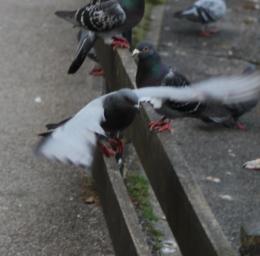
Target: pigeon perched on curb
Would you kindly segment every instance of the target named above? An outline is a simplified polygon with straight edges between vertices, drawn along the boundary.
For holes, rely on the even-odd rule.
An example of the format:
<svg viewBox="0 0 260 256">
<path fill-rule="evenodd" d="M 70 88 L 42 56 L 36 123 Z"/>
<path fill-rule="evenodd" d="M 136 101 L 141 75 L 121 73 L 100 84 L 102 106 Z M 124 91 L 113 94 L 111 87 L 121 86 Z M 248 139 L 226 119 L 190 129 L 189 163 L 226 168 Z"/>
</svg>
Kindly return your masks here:
<svg viewBox="0 0 260 256">
<path fill-rule="evenodd" d="M 140 42 L 133 51 L 132 55 L 136 59 L 137 63 L 136 85 L 140 88 L 142 87 L 164 85 L 176 87 L 190 86 L 190 81 L 183 75 L 177 71 L 173 69 L 162 61 L 160 56 L 153 45 L 147 42 Z M 171 121 L 166 121 L 167 117 L 163 115 L 163 118 L 157 121 L 151 121 L 149 124 L 150 130 L 161 131 L 171 130 Z M 185 103 L 171 102 L 172 106 L 177 110 L 184 111 L 188 111 L 192 110 L 196 107 L 197 103 Z M 166 105 L 170 102 L 165 102 Z"/>
<path fill-rule="evenodd" d="M 61 122 L 58 125 L 52 124 L 47 127 L 50 130 L 40 135 L 44 136 L 37 146 L 36 152 L 50 159 L 72 164 L 78 166 L 90 167 L 93 160 L 93 154 L 94 150 L 98 144 L 102 152 L 109 157 L 118 153 L 122 154 L 123 146 L 116 134 L 130 125 L 134 119 L 137 113 L 140 102 L 150 102 L 155 109 L 160 108 L 163 101 L 170 100 L 182 102 L 195 102 L 199 101 L 211 104 L 235 103 L 248 100 L 259 96 L 260 92 L 260 75 L 252 75 L 245 77 L 222 77 L 201 82 L 190 87 L 182 87 L 178 88 L 161 86 L 155 87 L 149 87 L 131 90 L 129 89 L 124 89 L 101 96 L 91 101 L 74 116 Z"/>
<path fill-rule="evenodd" d="M 200 23 L 203 25 L 203 30 L 201 31 L 201 35 L 204 36 L 209 36 L 212 34 L 216 33 L 218 31 L 215 29 L 210 29 L 207 24 L 213 23 L 217 21 L 223 17 L 226 13 L 226 5 L 225 0 L 198 0 L 191 6 L 183 10 L 174 13 L 174 17 L 177 18 L 184 18 L 190 21 Z"/>
<path fill-rule="evenodd" d="M 55 13 L 58 17 L 62 18 L 83 29 L 89 31 L 89 35 L 86 40 L 83 44 L 85 49 L 84 52 L 86 52 L 91 48 L 92 48 L 98 36 L 99 37 L 103 38 L 106 43 L 110 43 L 113 47 L 117 47 L 130 48 L 127 40 L 119 36 L 124 32 L 128 31 L 138 24 L 141 20 L 144 14 L 145 2 L 144 0 L 92 0 L 89 4 L 85 5 L 85 6 L 74 11 L 56 11 Z"/>
<path fill-rule="evenodd" d="M 196 102 L 181 102 L 181 103 L 168 100 L 163 103 L 161 108 L 156 111 L 164 117 L 158 121 L 152 121 L 149 125 L 152 130 L 159 131 L 171 130 L 170 121 L 167 121 L 166 118 L 188 117 L 201 119 L 203 121 L 209 123 L 214 123 L 223 125 L 227 127 L 236 127 L 240 129 L 245 129 L 244 125 L 238 122 L 238 118 L 245 113 L 249 111 L 254 107 L 255 107 L 259 99 L 254 98 L 247 102 L 238 102 L 234 104 L 211 104 L 209 105 L 200 101 Z M 149 43 L 140 43 L 133 52 L 133 56 L 138 56 L 138 63 L 136 79 L 136 83 L 138 87 L 150 86 L 152 85 L 156 86 L 159 84 L 174 87 L 192 86 L 188 80 L 181 74 L 171 69 L 165 64 L 162 61 L 154 46 Z M 253 73 L 256 66 L 250 65 L 246 67 L 243 73 L 245 76 Z"/>
</svg>

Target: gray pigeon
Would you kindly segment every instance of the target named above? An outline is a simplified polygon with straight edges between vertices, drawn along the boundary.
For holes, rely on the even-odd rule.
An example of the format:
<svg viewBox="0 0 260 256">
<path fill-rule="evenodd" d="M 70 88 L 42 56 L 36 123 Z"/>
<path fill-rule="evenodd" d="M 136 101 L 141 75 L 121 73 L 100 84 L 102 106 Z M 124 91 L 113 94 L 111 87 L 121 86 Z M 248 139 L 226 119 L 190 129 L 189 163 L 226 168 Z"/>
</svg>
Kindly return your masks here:
<svg viewBox="0 0 260 256">
<path fill-rule="evenodd" d="M 210 29 L 207 24 L 213 23 L 217 21 L 223 17 L 226 13 L 226 5 L 225 0 L 198 0 L 191 6 L 183 10 L 174 13 L 174 17 L 179 18 L 184 18 L 190 21 L 200 23 L 203 25 L 203 30 L 201 31 L 201 35 L 206 37 L 211 35 L 217 32 L 217 30 L 215 29 Z"/>
<path fill-rule="evenodd" d="M 260 75 L 252 75 L 245 77 L 222 77 L 195 84 L 191 87 L 182 87 L 178 88 L 170 87 L 149 87 L 131 90 L 129 89 L 124 89 L 101 96 L 91 101 L 74 116 L 63 121 L 56 125 L 52 124 L 47 127 L 50 130 L 41 134 L 43 137 L 37 147 L 37 152 L 42 155 L 50 159 L 72 164 L 78 166 L 90 167 L 92 162 L 94 150 L 98 144 L 102 152 L 109 157 L 118 153 L 122 154 L 123 147 L 116 134 L 130 125 L 134 119 L 137 112 L 140 102 L 150 102 L 155 109 L 160 108 L 163 101 L 170 100 L 182 102 L 206 102 L 209 104 L 222 104 L 246 101 L 255 97 L 259 97 L 260 89 Z"/>
<path fill-rule="evenodd" d="M 242 129 L 246 128 L 243 124 L 238 122 L 238 118 L 245 113 L 249 111 L 256 106 L 258 99 L 253 99 L 248 102 L 244 102 L 233 104 L 224 105 L 218 104 L 214 105 L 201 102 L 176 102 L 168 100 L 163 103 L 161 108 L 156 111 L 163 116 L 162 120 L 152 121 L 149 125 L 150 128 L 159 132 L 167 130 L 171 130 L 170 121 L 165 119 L 169 118 L 170 119 L 180 117 L 189 117 L 201 119 L 204 122 L 220 124 L 229 127 L 236 127 Z M 165 85 L 175 87 L 191 86 L 189 81 L 181 74 L 173 70 L 163 62 L 153 45 L 144 42 L 137 45 L 136 49 L 133 51 L 133 55 L 138 57 L 136 81 L 137 87 Z M 242 74 L 249 75 L 255 71 L 255 65 L 248 65 Z"/>
<path fill-rule="evenodd" d="M 136 84 L 138 88 L 149 86 L 168 85 L 166 86 L 179 87 L 190 86 L 190 82 L 185 76 L 169 66 L 164 63 L 155 48 L 151 43 L 146 42 L 142 42 L 137 45 L 132 54 L 137 61 L 137 65 Z M 168 130 L 171 130 L 171 122 L 169 119 L 167 122 L 167 116 L 163 116 L 163 118 L 157 121 L 152 121 L 148 124 L 151 130 L 155 130 L 160 132 Z M 193 109 L 197 107 L 197 103 L 190 103 L 170 102 L 166 101 L 164 104 L 169 105 L 176 110 L 187 112 L 193 111 Z"/>
<path fill-rule="evenodd" d="M 68 72 L 69 73 L 75 73 L 82 63 L 88 52 L 93 46 L 98 36 L 99 37 L 103 38 L 106 43 L 112 44 L 113 47 L 118 47 L 129 48 L 129 45 L 126 39 L 122 38 L 121 34 L 130 30 L 140 22 L 144 14 L 145 2 L 144 0 L 92 0 L 90 3 L 74 11 L 59 11 L 55 12 L 56 15 L 87 31 L 80 42 L 76 56 Z"/>
</svg>

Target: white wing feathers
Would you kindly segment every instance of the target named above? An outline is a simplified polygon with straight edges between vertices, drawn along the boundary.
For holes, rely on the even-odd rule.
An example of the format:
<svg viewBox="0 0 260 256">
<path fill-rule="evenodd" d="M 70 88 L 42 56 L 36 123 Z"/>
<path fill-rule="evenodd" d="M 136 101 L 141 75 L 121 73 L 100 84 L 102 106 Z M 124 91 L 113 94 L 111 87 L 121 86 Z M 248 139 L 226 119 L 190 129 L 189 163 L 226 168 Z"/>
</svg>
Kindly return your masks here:
<svg viewBox="0 0 260 256">
<path fill-rule="evenodd" d="M 189 87 L 180 87 L 178 88 L 161 86 L 159 87 L 147 87 L 139 89 L 135 89 L 135 93 L 136 93 L 140 101 L 154 101 L 154 98 L 159 99 L 171 100 L 181 102 L 216 102 L 226 104 L 232 103 L 245 102 L 249 100 L 259 98 L 260 90 L 260 75 L 250 75 L 248 76 L 218 77 L 194 84 Z"/>
<path fill-rule="evenodd" d="M 100 124 L 104 117 L 104 111 L 102 103 L 103 96 L 92 101 L 87 105 L 72 118 L 63 125 L 57 128 L 49 135 L 42 140 L 37 150 L 37 152 L 41 154 L 50 159 L 57 160 L 66 163 L 73 163 L 74 165 L 81 166 L 89 167 L 91 165 L 93 158 L 93 151 L 96 145 L 96 137 L 95 133 L 106 135 Z"/>
</svg>

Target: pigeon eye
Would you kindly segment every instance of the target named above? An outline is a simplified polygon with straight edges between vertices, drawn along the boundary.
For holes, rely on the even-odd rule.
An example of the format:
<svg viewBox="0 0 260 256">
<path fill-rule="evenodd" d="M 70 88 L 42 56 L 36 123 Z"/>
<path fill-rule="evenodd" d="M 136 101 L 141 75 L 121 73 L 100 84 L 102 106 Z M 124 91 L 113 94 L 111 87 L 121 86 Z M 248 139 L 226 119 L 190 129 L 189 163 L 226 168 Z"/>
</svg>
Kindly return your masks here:
<svg viewBox="0 0 260 256">
<path fill-rule="evenodd" d="M 143 50 L 143 52 L 148 52 L 149 50 L 149 48 L 148 47 L 144 47 Z"/>
</svg>

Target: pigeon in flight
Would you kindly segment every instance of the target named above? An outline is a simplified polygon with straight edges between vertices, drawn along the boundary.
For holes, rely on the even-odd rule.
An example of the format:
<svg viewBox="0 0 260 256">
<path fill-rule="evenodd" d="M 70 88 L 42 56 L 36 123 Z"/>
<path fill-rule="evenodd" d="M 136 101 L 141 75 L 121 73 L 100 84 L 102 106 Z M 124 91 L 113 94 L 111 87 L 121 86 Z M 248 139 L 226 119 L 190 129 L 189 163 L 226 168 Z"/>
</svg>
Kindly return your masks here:
<svg viewBox="0 0 260 256">
<path fill-rule="evenodd" d="M 36 152 L 50 159 L 72 164 L 77 166 L 90 167 L 93 160 L 93 153 L 97 145 L 106 156 L 113 156 L 123 153 L 123 144 L 119 139 L 117 134 L 129 126 L 133 121 L 138 111 L 140 102 L 150 102 L 154 108 L 161 108 L 162 101 L 171 100 L 181 102 L 206 102 L 209 104 L 222 104 L 246 101 L 255 97 L 259 97 L 260 91 L 260 75 L 252 75 L 244 77 L 222 77 L 209 80 L 195 84 L 191 87 L 170 87 L 162 86 L 141 88 L 132 90 L 128 89 L 124 89 L 101 96 L 91 101 L 75 115 L 57 124 L 47 125 L 48 131 L 41 134 L 42 138 L 37 147 Z"/>
<path fill-rule="evenodd" d="M 258 99 L 254 98 L 246 102 L 238 102 L 234 104 L 208 104 L 204 102 L 196 101 L 198 102 L 177 102 L 169 100 L 163 102 L 162 107 L 157 109 L 157 112 L 164 116 L 159 121 L 152 121 L 148 126 L 153 130 L 161 132 L 162 131 L 171 130 L 170 119 L 180 117 L 188 117 L 201 119 L 203 122 L 221 124 L 227 127 L 236 127 L 240 129 L 245 129 L 245 125 L 239 122 L 238 121 L 239 117 L 256 106 Z M 188 79 L 178 72 L 173 70 L 162 61 L 154 46 L 149 43 L 140 43 L 133 52 L 133 54 L 137 59 L 137 70 L 136 81 L 137 87 L 165 85 L 173 87 L 192 87 Z M 255 65 L 248 65 L 242 74 L 247 75 L 252 74 L 255 70 Z"/>
<path fill-rule="evenodd" d="M 190 82 L 185 76 L 174 69 L 167 65 L 162 61 L 160 56 L 153 45 L 147 42 L 140 42 L 133 51 L 132 55 L 136 59 L 137 65 L 136 84 L 138 88 L 149 86 L 167 85 L 175 87 L 179 87 L 190 86 Z M 171 120 L 167 120 L 167 116 L 163 116 L 160 120 L 156 121 L 151 121 L 149 124 L 150 129 L 161 132 L 163 131 L 172 130 L 171 125 Z M 184 111 L 190 111 L 196 107 L 196 103 L 189 103 L 171 102 L 172 106 L 177 110 Z M 165 103 L 166 104 L 170 103 L 167 100 Z"/>
<path fill-rule="evenodd" d="M 69 73 L 75 73 L 82 63 L 88 51 L 93 47 L 97 37 L 103 38 L 105 42 L 110 44 L 114 47 L 130 48 L 126 39 L 121 36 L 122 33 L 130 30 L 140 22 L 144 14 L 145 2 L 144 0 L 91 0 L 88 4 L 83 7 L 73 11 L 56 11 L 55 13 L 58 17 L 62 18 L 83 29 L 89 31 L 84 35 L 84 39 L 80 42 L 75 60 L 79 62 L 73 62 L 69 70 Z"/>
<path fill-rule="evenodd" d="M 226 13 L 226 5 L 225 0 L 198 0 L 191 6 L 183 10 L 174 13 L 174 17 L 179 18 L 184 18 L 190 21 L 200 23 L 204 26 L 201 32 L 201 35 L 206 37 L 210 36 L 218 31 L 216 28 L 210 28 L 208 25 L 217 21 L 223 17 Z"/>
</svg>

